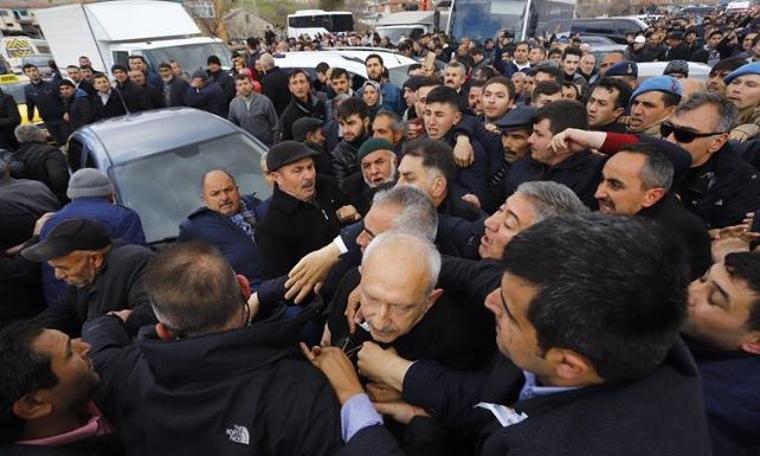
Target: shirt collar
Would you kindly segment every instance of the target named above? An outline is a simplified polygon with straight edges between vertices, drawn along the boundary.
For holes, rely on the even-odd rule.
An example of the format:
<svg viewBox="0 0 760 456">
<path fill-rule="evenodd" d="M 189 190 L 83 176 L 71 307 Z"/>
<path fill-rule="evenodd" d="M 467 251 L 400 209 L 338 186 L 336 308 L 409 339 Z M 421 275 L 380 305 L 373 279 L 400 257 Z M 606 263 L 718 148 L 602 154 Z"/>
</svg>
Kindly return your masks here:
<svg viewBox="0 0 760 456">
<path fill-rule="evenodd" d="M 87 409 L 91 415 L 86 424 L 80 427 L 64 433 L 53 436 L 37 439 L 16 442 L 17 444 L 51 447 L 66 445 L 84 440 L 92 437 L 110 434 L 113 432 L 113 428 L 101 413 L 94 403 L 90 402 Z"/>
<path fill-rule="evenodd" d="M 578 389 L 580 387 L 560 387 L 542 386 L 538 384 L 535 374 L 527 371 L 523 371 L 525 382 L 519 394 L 519 402 L 539 396 L 544 396 Z"/>
</svg>

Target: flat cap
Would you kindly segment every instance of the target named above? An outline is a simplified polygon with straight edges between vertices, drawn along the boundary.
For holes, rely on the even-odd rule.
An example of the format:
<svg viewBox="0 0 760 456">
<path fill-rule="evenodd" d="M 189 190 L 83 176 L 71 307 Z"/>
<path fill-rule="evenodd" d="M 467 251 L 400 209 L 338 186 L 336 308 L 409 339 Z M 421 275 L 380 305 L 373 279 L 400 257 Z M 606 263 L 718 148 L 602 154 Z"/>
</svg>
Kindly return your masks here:
<svg viewBox="0 0 760 456">
<path fill-rule="evenodd" d="M 312 132 L 315 130 L 322 127 L 325 123 L 321 120 L 316 118 L 310 117 L 303 117 L 294 122 L 292 126 L 292 132 L 294 141 L 302 142 L 306 140 L 306 134 Z"/>
<path fill-rule="evenodd" d="M 111 235 L 107 228 L 99 222 L 91 219 L 70 219 L 62 222 L 53 229 L 45 240 L 26 248 L 21 251 L 21 255 L 27 260 L 35 262 L 41 262 L 65 256 L 72 252 L 80 250 L 88 251 L 102 249 L 111 244 Z"/>
<path fill-rule="evenodd" d="M 532 107 L 519 105 L 510 110 L 501 118 L 495 122 L 495 126 L 506 130 L 528 128 L 532 128 L 534 115 L 535 116 L 536 109 Z"/>
<path fill-rule="evenodd" d="M 270 149 L 266 157 L 267 170 L 270 172 L 275 171 L 284 166 L 298 161 L 304 158 L 317 156 L 319 153 L 300 143 L 295 141 L 284 141 L 277 144 Z"/>
</svg>

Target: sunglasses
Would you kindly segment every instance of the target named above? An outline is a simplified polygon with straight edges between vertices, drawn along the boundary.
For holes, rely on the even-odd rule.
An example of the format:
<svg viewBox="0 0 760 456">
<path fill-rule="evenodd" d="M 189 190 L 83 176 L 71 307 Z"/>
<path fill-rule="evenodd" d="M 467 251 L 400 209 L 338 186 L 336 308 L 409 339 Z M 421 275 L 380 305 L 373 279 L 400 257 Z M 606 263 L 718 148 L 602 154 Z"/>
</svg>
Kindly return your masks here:
<svg viewBox="0 0 760 456">
<path fill-rule="evenodd" d="M 662 138 L 666 138 L 672 134 L 678 143 L 692 143 L 695 139 L 723 134 L 725 132 L 696 133 L 690 130 L 677 127 L 667 122 L 663 122 L 660 127 L 660 133 Z"/>
</svg>

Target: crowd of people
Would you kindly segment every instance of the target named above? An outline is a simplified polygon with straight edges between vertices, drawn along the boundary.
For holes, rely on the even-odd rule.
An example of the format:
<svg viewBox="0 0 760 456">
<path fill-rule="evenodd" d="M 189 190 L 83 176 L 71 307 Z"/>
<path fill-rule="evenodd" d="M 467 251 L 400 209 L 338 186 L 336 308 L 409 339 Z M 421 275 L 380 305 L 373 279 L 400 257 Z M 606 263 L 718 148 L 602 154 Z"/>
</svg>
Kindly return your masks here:
<svg viewBox="0 0 760 456">
<path fill-rule="evenodd" d="M 215 55 L 190 75 L 173 60 L 153 69 L 139 55 L 105 73 L 94 69 L 86 56 L 49 82 L 31 65 L 25 66 L 29 120 L 37 109 L 53 139 L 0 102 L 0 242 L 0 453 L 9 455 L 228 454 L 305 455 L 755 455 L 760 453 L 760 258 L 757 248 L 760 194 L 760 11 L 738 16 L 714 13 L 699 21 L 665 16 L 630 41 L 630 50 L 595 57 L 592 46 L 576 37 L 513 41 L 508 30 L 481 43 L 465 38 L 454 45 L 438 32 L 395 44 L 365 33 L 285 40 L 249 38 L 230 75 Z M 245 170 L 213 168 L 198 177 L 202 205 L 182 222 L 176 242 L 156 249 L 147 245 L 139 213 L 115 203 L 113 181 L 101 171 L 85 167 L 70 175 L 63 146 L 71 132 L 91 122 L 143 110 L 189 105 L 231 120 L 269 147 L 261 162 L 272 196 L 240 194 L 237 179 Z M 392 84 L 380 53 L 366 56 L 366 81 L 328 64 L 287 72 L 274 65 L 277 53 L 358 45 L 384 46 L 418 59 L 401 87 Z M 639 79 L 639 62 L 668 60 L 664 75 Z M 707 82 L 689 78 L 689 60 L 711 65 Z"/>
</svg>

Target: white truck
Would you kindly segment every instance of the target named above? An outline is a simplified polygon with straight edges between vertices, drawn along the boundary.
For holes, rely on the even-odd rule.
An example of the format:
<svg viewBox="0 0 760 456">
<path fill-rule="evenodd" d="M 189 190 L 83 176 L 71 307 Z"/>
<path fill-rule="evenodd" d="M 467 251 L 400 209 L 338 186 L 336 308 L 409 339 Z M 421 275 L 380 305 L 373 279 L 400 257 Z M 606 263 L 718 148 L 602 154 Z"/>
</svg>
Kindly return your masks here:
<svg viewBox="0 0 760 456">
<path fill-rule="evenodd" d="M 439 9 L 435 11 L 407 11 L 385 14 L 381 15 L 378 19 L 375 31 L 382 37 L 387 37 L 392 43 L 396 44 L 402 39 L 417 39 L 424 34 L 434 32 L 445 28 L 448 18 L 449 13 L 448 9 L 442 10 Z"/>
<path fill-rule="evenodd" d="M 92 61 L 93 69 L 110 73 L 111 66 L 116 63 L 127 64 L 128 55 L 142 55 L 155 71 L 160 63 L 175 59 L 189 74 L 200 67 L 205 68 L 207 56 L 216 55 L 220 60 L 224 69 L 231 68 L 230 51 L 221 40 L 204 36 L 191 17 L 180 3 L 161 1 L 135 0 L 118 0 L 114 1 L 71 5 L 37 10 L 37 17 L 56 63 L 61 67 L 77 63 L 80 56 L 87 56 Z"/>
</svg>

